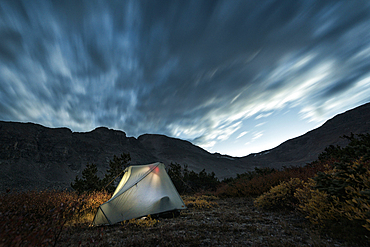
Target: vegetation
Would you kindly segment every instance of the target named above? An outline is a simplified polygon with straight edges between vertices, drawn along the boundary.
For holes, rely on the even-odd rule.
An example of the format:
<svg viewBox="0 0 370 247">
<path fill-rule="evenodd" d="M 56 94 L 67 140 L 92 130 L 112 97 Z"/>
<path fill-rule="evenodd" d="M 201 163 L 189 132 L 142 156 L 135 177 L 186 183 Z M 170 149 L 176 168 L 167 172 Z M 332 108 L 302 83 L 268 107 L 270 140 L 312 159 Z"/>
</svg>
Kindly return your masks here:
<svg viewBox="0 0 370 247">
<path fill-rule="evenodd" d="M 352 133 L 351 136 L 343 136 L 349 140 L 349 144 L 345 148 L 330 146 L 320 155 L 318 160 L 304 167 L 308 170 L 314 166 L 323 168 L 310 178 L 306 180 L 296 177 L 287 182 L 284 181 L 263 194 L 256 198 L 255 203 L 257 207 L 268 209 L 287 208 L 300 210 L 313 225 L 320 226 L 333 233 L 341 234 L 350 238 L 360 239 L 359 241 L 365 241 L 370 235 L 370 140 L 370 134 L 363 134 L 356 137 Z"/>
<path fill-rule="evenodd" d="M 97 168 L 96 164 L 87 164 L 86 168 L 82 171 L 82 177 L 80 180 L 77 175 L 74 182 L 75 183 L 71 183 L 71 187 L 79 193 L 87 192 L 98 191 L 102 190 L 102 182 L 100 178 L 98 177 L 97 172 Z"/>
<path fill-rule="evenodd" d="M 155 219 L 149 216 L 145 218 L 129 220 L 112 226 L 89 227 L 93 216 L 90 212 L 96 209 L 97 205 L 109 198 L 109 194 L 98 192 L 79 195 L 75 192 L 29 192 L 13 194 L 14 193 L 1 194 L 0 219 L 0 246 L 158 246 L 314 246 L 341 246 L 338 241 L 310 230 L 306 223 L 298 216 L 293 214 L 258 211 L 253 205 L 251 198 L 231 198 L 221 199 L 211 195 L 196 195 L 182 196 L 186 205 L 194 204 L 186 210 L 182 211 L 179 217 L 167 219 Z M 21 198 L 26 198 L 25 202 Z M 61 209 L 62 200 L 64 202 Z"/>
<path fill-rule="evenodd" d="M 182 211 L 179 218 L 170 220 L 147 218 L 127 221 L 110 228 L 102 227 L 88 228 L 89 224 L 92 220 L 98 206 L 109 199 L 111 194 L 107 192 L 97 192 L 105 187 L 108 182 L 116 183 L 120 174 L 130 160 L 128 155 L 114 156 L 106 175 L 103 179 L 98 177 L 96 165 L 90 163 L 82 173 L 82 178 L 77 177 L 73 185 L 76 192 L 37 191 L 4 193 L 0 195 L 0 246 L 45 246 L 66 243 L 65 245 L 123 245 L 127 246 L 150 245 L 168 246 L 223 245 L 250 245 L 273 246 L 279 243 L 288 246 L 341 246 L 342 242 L 338 242 L 327 235 L 347 241 L 344 246 L 368 245 L 370 230 L 370 134 L 358 135 L 343 136 L 350 142 L 346 147 L 328 146 L 317 160 L 303 167 L 285 167 L 281 170 L 266 168 L 259 168 L 219 182 L 214 173 L 188 171 L 187 165 L 171 164 L 168 168 L 168 173 L 177 189 L 181 193 L 188 210 Z"/>
<path fill-rule="evenodd" d="M 73 192 L 43 191 L 39 192 L 35 191 L 30 191 L 26 192 L 17 192 L 0 194 L 0 246 L 48 246 L 56 244 L 63 229 L 69 226 L 91 222 L 98 206 L 109 199 L 110 195 L 105 192 L 95 192 L 88 194 L 79 195 Z"/>
<path fill-rule="evenodd" d="M 273 187 L 278 185 L 282 182 L 286 182 L 293 178 L 299 178 L 305 181 L 309 178 L 314 176 L 317 172 L 325 170 L 325 167 L 320 163 L 314 163 L 308 165 L 304 167 L 295 167 L 285 168 L 281 170 L 278 170 L 267 168 L 260 169 L 256 168 L 255 171 L 246 173 L 241 175 L 227 183 L 223 182 L 216 190 L 216 195 L 222 197 L 235 197 L 254 196 L 258 196 L 269 191 Z"/>
<path fill-rule="evenodd" d="M 330 145 L 329 147 L 325 148 L 324 152 L 319 155 L 318 160 L 321 162 L 326 162 L 341 161 L 346 163 L 355 161 L 361 156 L 364 162 L 370 159 L 370 133 L 354 135 L 352 132 L 350 136 L 345 135 L 340 138 L 346 139 L 349 141 L 348 145 L 344 147 Z"/>
<path fill-rule="evenodd" d="M 115 156 L 114 154 L 113 158 L 114 159 L 109 161 L 109 168 L 106 172 L 105 176 L 102 180 L 103 189 L 110 193 L 113 193 L 121 179 L 124 174 L 123 172 L 129 165 L 130 160 L 131 162 L 131 158 L 129 153 L 122 153 L 120 157 Z"/>
<path fill-rule="evenodd" d="M 114 155 L 113 160 L 109 160 L 109 168 L 106 172 L 103 179 L 100 179 L 97 174 L 98 170 L 96 164 L 88 164 L 82 172 L 82 178 L 76 177 L 74 183 L 71 183 L 71 187 L 80 194 L 85 192 L 100 191 L 106 191 L 112 194 L 123 175 L 123 171 L 128 165 L 131 159 L 129 154 L 122 153 L 120 157 Z M 179 193 L 192 193 L 202 191 L 214 191 L 220 183 L 214 172 L 206 173 L 204 169 L 198 173 L 189 170 L 187 165 L 182 166 L 176 163 L 171 163 L 168 168 L 167 172 Z"/>
<path fill-rule="evenodd" d="M 369 163 L 364 163 L 361 159 L 350 163 L 336 163 L 333 168 L 324 173 L 320 173 L 311 180 L 305 184 L 303 188 L 296 190 L 295 197 L 300 201 L 299 209 L 306 214 L 308 219 L 314 224 L 319 224 L 323 226 L 340 228 L 339 225 L 346 225 L 351 227 L 354 233 L 360 233 L 364 234 L 362 227 L 370 231 L 370 176 Z M 367 235 L 370 235 L 368 231 Z"/>
<path fill-rule="evenodd" d="M 304 181 L 298 178 L 293 178 L 288 181 L 283 181 L 278 185 L 272 188 L 267 192 L 257 198 L 253 203 L 258 207 L 268 209 L 280 209 L 285 208 L 292 209 L 297 206 L 298 201 L 294 194 L 297 188 L 303 187 Z"/>
<path fill-rule="evenodd" d="M 205 169 L 198 173 L 189 170 L 187 165 L 182 166 L 176 163 L 171 163 L 167 170 L 167 172 L 176 188 L 180 193 L 192 193 L 202 191 L 214 191 L 220 183 L 214 172 L 208 173 L 205 172 Z"/>
<path fill-rule="evenodd" d="M 184 197 L 184 201 L 185 205 L 189 208 L 206 209 L 212 208 L 214 207 L 218 207 L 218 205 L 215 201 L 219 199 L 218 197 L 206 195 L 201 195 L 199 196 L 186 196 Z"/>
<path fill-rule="evenodd" d="M 160 220 L 151 217 L 151 215 L 146 216 L 148 217 L 143 217 L 143 218 L 127 220 L 122 222 L 121 225 L 125 226 L 126 227 L 130 227 L 147 228 L 155 226 L 159 221 Z"/>
<path fill-rule="evenodd" d="M 103 179 L 100 179 L 97 174 L 98 170 L 96 164 L 88 164 L 82 172 L 82 176 L 81 180 L 77 175 L 73 184 L 72 182 L 70 186 L 80 194 L 85 192 L 100 191 L 104 190 L 110 193 L 113 193 L 117 185 L 124 174 L 123 172 L 125 168 L 129 165 L 129 161 L 131 160 L 130 154 L 122 153 L 120 157 L 114 155 L 113 160 L 109 160 L 109 168 L 106 172 Z"/>
</svg>

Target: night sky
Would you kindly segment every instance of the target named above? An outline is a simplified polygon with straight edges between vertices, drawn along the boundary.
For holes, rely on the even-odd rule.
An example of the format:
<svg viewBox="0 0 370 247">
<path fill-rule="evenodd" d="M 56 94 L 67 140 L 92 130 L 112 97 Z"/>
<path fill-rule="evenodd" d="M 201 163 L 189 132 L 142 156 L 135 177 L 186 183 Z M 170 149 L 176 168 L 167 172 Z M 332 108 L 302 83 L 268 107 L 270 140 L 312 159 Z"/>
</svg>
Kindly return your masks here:
<svg viewBox="0 0 370 247">
<path fill-rule="evenodd" d="M 76 1 L 30 1 L 0 0 L 0 120 L 38 123 L 48 127 L 69 127 L 72 131 L 85 132 L 100 126 L 122 130 L 129 136 L 136 137 L 145 133 L 162 134 L 190 141 L 211 152 L 240 156 L 272 148 L 286 140 L 303 134 L 319 126 L 335 115 L 370 101 L 370 1 L 288 1 L 239 1 L 235 0 L 217 1 L 151 1 Z"/>
</svg>

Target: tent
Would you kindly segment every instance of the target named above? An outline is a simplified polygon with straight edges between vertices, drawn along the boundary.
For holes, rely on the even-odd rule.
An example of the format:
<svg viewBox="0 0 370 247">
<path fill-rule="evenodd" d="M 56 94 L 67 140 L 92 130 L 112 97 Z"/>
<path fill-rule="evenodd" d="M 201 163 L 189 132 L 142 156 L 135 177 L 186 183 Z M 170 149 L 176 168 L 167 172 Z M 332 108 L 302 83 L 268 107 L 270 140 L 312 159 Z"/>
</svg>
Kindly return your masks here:
<svg viewBox="0 0 370 247">
<path fill-rule="evenodd" d="M 165 169 L 164 164 L 157 162 L 157 163 L 146 165 L 138 165 L 127 167 L 122 178 L 110 200 L 99 206 L 98 210 L 93 221 L 93 225 L 112 224 L 123 221 L 148 215 L 152 215 L 176 210 L 187 209 L 183 201 L 177 191 Z"/>
</svg>

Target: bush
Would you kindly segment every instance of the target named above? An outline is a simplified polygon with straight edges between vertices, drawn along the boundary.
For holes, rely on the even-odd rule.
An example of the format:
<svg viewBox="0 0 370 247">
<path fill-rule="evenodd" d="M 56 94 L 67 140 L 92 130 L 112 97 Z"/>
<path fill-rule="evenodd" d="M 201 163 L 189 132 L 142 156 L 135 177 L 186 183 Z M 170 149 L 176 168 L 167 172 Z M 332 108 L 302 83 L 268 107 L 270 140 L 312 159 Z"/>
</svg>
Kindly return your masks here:
<svg viewBox="0 0 370 247">
<path fill-rule="evenodd" d="M 308 219 L 314 224 L 320 224 L 324 221 L 331 221 L 336 219 L 340 217 L 339 213 L 336 209 L 338 206 L 339 200 L 334 197 L 330 198 L 328 194 L 324 192 L 320 192 L 319 190 L 313 188 L 315 184 L 315 181 L 311 179 L 311 180 L 304 184 L 303 188 L 298 188 L 294 194 L 295 198 L 299 201 L 299 206 L 300 210 L 306 214 Z"/>
<path fill-rule="evenodd" d="M 130 226 L 142 228 L 149 228 L 155 226 L 159 221 L 159 220 L 152 218 L 151 215 L 146 216 L 148 217 L 143 217 L 138 219 L 134 219 L 126 220 L 121 223 L 124 227 L 128 227 Z"/>
<path fill-rule="evenodd" d="M 94 164 L 88 164 L 84 170 L 82 172 L 82 177 L 80 180 L 77 175 L 74 182 L 75 183 L 71 183 L 71 187 L 79 193 L 87 192 L 98 191 L 102 190 L 102 183 L 101 179 L 97 176 L 97 166 Z"/>
<path fill-rule="evenodd" d="M 320 163 L 313 163 L 307 165 L 304 167 L 293 167 L 287 168 L 285 167 L 280 171 L 272 169 L 264 169 L 266 170 L 259 169 L 254 173 L 251 172 L 246 175 L 240 176 L 231 182 L 222 184 L 216 191 L 216 196 L 227 197 L 234 197 L 255 196 L 259 196 L 268 191 L 273 187 L 279 185 L 281 182 L 288 181 L 292 178 L 298 178 L 305 181 L 310 177 L 314 176 L 317 171 L 321 171 L 325 170 L 324 166 Z"/>
<path fill-rule="evenodd" d="M 370 228 L 370 161 L 369 157 L 370 153 L 370 134 L 358 135 L 357 139 L 352 133 L 351 136 L 343 136 L 349 140 L 349 145 L 343 148 L 339 147 L 330 146 L 320 155 L 318 160 L 307 165 L 300 170 L 296 168 L 288 169 L 284 169 L 275 173 L 253 179 L 263 180 L 271 175 L 276 182 L 279 173 L 288 174 L 295 178 L 288 182 L 284 181 L 284 176 L 280 174 L 282 181 L 279 185 L 272 188 L 266 193 L 256 199 L 254 204 L 258 207 L 269 209 L 275 209 L 284 207 L 293 208 L 298 208 L 315 225 L 319 225 L 339 234 L 345 233 L 349 233 L 349 238 L 355 238 L 359 237 L 364 241 L 369 234 Z"/>
<path fill-rule="evenodd" d="M 272 188 L 267 192 L 255 199 L 254 204 L 255 206 L 266 209 L 281 209 L 286 208 L 290 209 L 295 208 L 298 201 L 294 196 L 294 192 L 295 194 L 297 188 L 303 187 L 304 181 L 298 178 L 293 178 L 288 181 L 283 181 L 278 185 Z"/>
<path fill-rule="evenodd" d="M 370 158 L 370 133 L 354 135 L 352 132 L 350 136 L 345 135 L 340 138 L 346 139 L 349 141 L 348 145 L 343 148 L 337 145 L 337 146 L 330 145 L 329 147 L 325 148 L 324 152 L 323 152 L 318 156 L 318 160 L 321 161 L 327 162 L 331 160 L 334 161 L 338 161 L 340 160 L 344 162 L 352 162 L 358 158 L 362 157 L 363 161 L 368 161 Z"/>
<path fill-rule="evenodd" d="M 370 232 L 370 172 L 368 163 L 364 164 L 362 160 L 358 160 L 351 163 L 338 163 L 330 170 L 319 174 L 315 177 L 301 189 L 297 189 L 295 196 L 300 202 L 300 210 L 306 214 L 308 219 L 314 224 L 330 225 L 334 222 L 351 221 L 352 228 L 358 228 L 363 227 Z"/>
<path fill-rule="evenodd" d="M 218 199 L 218 198 L 214 196 L 200 195 L 202 196 L 194 196 L 186 197 L 184 198 L 184 202 L 188 208 L 207 209 L 211 208 L 218 207 L 218 204 L 213 201 Z"/>
<path fill-rule="evenodd" d="M 284 167 L 281 171 L 268 168 L 259 169 L 255 167 L 255 171 L 239 174 L 234 179 L 230 178 L 225 180 L 225 182 L 218 187 L 216 191 L 216 195 L 226 197 L 259 196 L 268 191 L 273 187 L 278 185 L 282 182 L 287 181 L 292 178 L 298 178 L 306 181 L 310 178 L 314 177 L 318 173 L 317 188 L 326 187 L 329 189 L 325 191 L 331 195 L 336 195 L 343 200 L 339 195 L 344 193 L 345 188 L 352 183 L 352 178 L 344 174 L 353 175 L 358 174 L 367 169 L 359 165 L 351 171 L 344 171 L 346 165 L 343 166 L 339 172 L 345 175 L 342 179 L 340 173 L 336 176 L 342 180 L 338 181 L 329 181 L 323 172 L 333 168 L 334 164 L 344 164 L 351 163 L 360 158 L 365 163 L 370 161 L 370 134 L 365 134 L 345 136 L 341 137 L 349 140 L 348 145 L 344 148 L 332 145 L 328 147 L 319 155 L 318 160 L 310 163 L 303 167 L 292 167 L 288 168 Z"/>
<path fill-rule="evenodd" d="M 39 192 L 33 191 L 25 192 L 0 194 L 0 246 L 42 246 L 55 245 L 63 228 L 67 225 L 71 224 L 91 222 L 97 207 L 111 197 L 108 193 L 97 192 L 89 194 L 78 195 L 74 193 L 63 191 L 43 191 Z"/>
<path fill-rule="evenodd" d="M 362 177 L 369 172 L 369 168 L 360 161 L 356 161 L 352 163 L 346 163 L 342 162 L 333 164 L 333 168 L 326 172 L 318 172 L 314 179 L 316 183 L 315 184 L 314 188 L 325 192 L 331 196 L 338 197 L 342 201 L 348 199 L 349 194 L 345 191 L 350 187 L 361 189 L 367 188 L 365 182 Z"/>
<path fill-rule="evenodd" d="M 82 176 L 81 180 L 77 175 L 73 184 L 72 182 L 70 186 L 80 194 L 87 192 L 100 191 L 104 190 L 112 194 L 115 190 L 117 185 L 122 177 L 124 173 L 123 172 L 125 168 L 129 165 L 130 158 L 130 154 L 122 153 L 120 157 L 114 155 L 113 160 L 109 160 L 109 168 L 106 172 L 103 179 L 100 179 L 97 174 L 97 166 L 94 164 L 88 164 L 82 172 Z"/>
<path fill-rule="evenodd" d="M 187 165 L 182 166 L 176 163 L 171 163 L 167 170 L 167 172 L 179 193 L 184 193 L 197 192 L 202 190 L 206 190 L 210 191 L 215 190 L 220 183 L 214 172 L 210 173 L 206 173 L 204 168 L 201 172 L 197 173 L 193 171 L 189 171 Z"/>
<path fill-rule="evenodd" d="M 356 138 L 352 133 L 351 136 L 343 136 L 349 140 L 348 147 L 330 146 L 319 155 L 319 159 L 303 167 L 293 167 L 261 175 L 251 173 L 229 180 L 217 190 L 216 195 L 227 196 L 247 196 L 260 195 L 254 202 L 255 206 L 267 209 L 279 209 L 283 208 L 298 209 L 315 225 L 319 225 L 333 233 L 345 236 L 349 240 L 355 240 L 359 243 L 368 242 L 370 227 L 370 134 L 361 134 Z"/>
<path fill-rule="evenodd" d="M 345 213 L 345 217 L 352 221 L 359 221 L 360 224 L 365 223 L 361 225 L 369 231 L 370 231 L 370 174 L 360 176 L 360 177 L 366 185 L 366 189 L 362 189 L 358 188 L 348 187 L 346 191 L 351 199 L 346 201 L 343 207 Z"/>
<path fill-rule="evenodd" d="M 222 183 L 229 183 L 227 184 L 234 182 L 238 180 L 250 180 L 256 177 L 267 175 L 271 173 L 275 172 L 277 171 L 273 168 L 265 167 L 267 168 L 261 168 L 255 167 L 253 171 L 249 171 L 241 174 L 237 174 L 235 178 L 224 178 L 226 179 L 222 180 Z"/>
<path fill-rule="evenodd" d="M 129 166 L 129 162 L 131 161 L 131 158 L 129 153 L 122 153 L 120 157 L 115 156 L 114 154 L 113 158 L 114 159 L 109 161 L 109 169 L 107 170 L 105 175 L 102 181 L 103 190 L 105 190 L 110 193 L 114 192 L 123 175 L 124 175 L 123 171 Z"/>
</svg>

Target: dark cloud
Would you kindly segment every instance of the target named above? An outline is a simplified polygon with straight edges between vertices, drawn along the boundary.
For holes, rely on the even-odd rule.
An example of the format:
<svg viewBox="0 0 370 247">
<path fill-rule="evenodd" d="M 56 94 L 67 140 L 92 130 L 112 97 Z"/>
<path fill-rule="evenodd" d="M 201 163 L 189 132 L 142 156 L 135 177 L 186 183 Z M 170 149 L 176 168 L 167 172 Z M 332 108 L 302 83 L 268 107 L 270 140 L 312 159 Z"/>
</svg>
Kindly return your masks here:
<svg viewBox="0 0 370 247">
<path fill-rule="evenodd" d="M 9 29 L 5 29 L 0 32 L 0 41 L 1 39 L 0 48 L 0 57 L 2 60 L 6 60 L 8 62 L 16 62 L 19 53 L 23 50 L 22 47 L 22 36 L 17 32 L 13 30 Z"/>
<path fill-rule="evenodd" d="M 78 131 L 85 131 L 100 125 L 122 129 L 130 135 L 138 135 L 146 132 L 166 134 L 192 140 L 199 144 L 211 146 L 218 141 L 226 139 L 243 125 L 252 115 L 270 112 L 294 105 L 300 105 L 303 115 L 317 121 L 370 99 L 364 92 L 370 90 L 365 78 L 369 77 L 370 37 L 367 30 L 370 25 L 370 14 L 369 3 L 362 1 L 147 1 L 0 1 L 0 118 L 4 120 L 32 121 L 51 126 L 66 126 Z M 350 91 L 353 97 L 344 97 Z"/>
<path fill-rule="evenodd" d="M 358 79 L 363 75 L 350 75 L 348 76 L 343 78 L 339 81 L 335 82 L 326 89 L 322 97 L 325 99 L 331 98 L 344 92 L 353 87 L 358 81 Z"/>
</svg>

